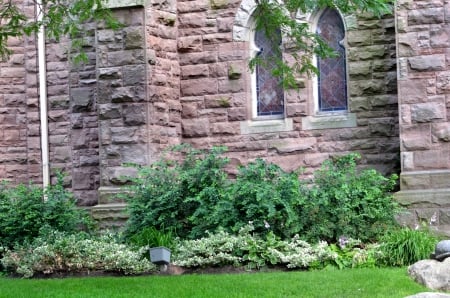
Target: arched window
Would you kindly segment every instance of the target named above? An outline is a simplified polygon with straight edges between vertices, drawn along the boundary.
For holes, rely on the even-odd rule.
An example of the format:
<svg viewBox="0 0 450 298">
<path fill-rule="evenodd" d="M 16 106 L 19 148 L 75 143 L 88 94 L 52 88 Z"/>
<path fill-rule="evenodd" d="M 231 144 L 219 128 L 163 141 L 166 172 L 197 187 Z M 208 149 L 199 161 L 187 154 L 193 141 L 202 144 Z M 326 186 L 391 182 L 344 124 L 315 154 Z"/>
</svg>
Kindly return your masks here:
<svg viewBox="0 0 450 298">
<path fill-rule="evenodd" d="M 340 15 L 335 9 L 325 9 L 318 20 L 316 32 L 339 56 L 325 59 L 317 58 L 317 67 L 319 72 L 318 81 L 318 112 L 343 111 L 348 110 L 347 95 L 346 64 L 346 56 L 344 44 L 345 34 L 344 24 Z"/>
<path fill-rule="evenodd" d="M 281 52 L 275 49 L 281 45 L 281 33 L 279 30 L 274 38 L 268 38 L 263 30 L 254 30 L 253 51 L 253 55 L 257 56 L 264 62 L 257 64 L 253 76 L 254 86 L 256 101 L 253 110 L 254 110 L 253 115 L 264 119 L 271 118 L 282 118 L 284 115 L 284 92 L 280 80 L 280 78 L 273 75 L 272 71 L 275 67 L 276 63 L 274 59 L 282 59 Z"/>
</svg>

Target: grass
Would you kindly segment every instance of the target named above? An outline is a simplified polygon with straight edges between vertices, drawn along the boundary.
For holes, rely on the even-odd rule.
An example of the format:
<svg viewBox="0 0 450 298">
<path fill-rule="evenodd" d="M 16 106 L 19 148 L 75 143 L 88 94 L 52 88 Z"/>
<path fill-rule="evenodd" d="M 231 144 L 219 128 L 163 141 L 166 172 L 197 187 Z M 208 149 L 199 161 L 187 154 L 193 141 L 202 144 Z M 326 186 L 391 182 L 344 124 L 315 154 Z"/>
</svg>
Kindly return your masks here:
<svg viewBox="0 0 450 298">
<path fill-rule="evenodd" d="M 337 298 L 342 297 L 403 297 L 428 290 L 412 281 L 408 276 L 405 268 L 387 268 L 383 269 L 362 269 L 301 272 L 283 272 L 236 274 L 216 274 L 169 276 L 111 277 L 68 278 L 62 279 L 16 279 L 0 277 L 0 297 L 12 297 L 16 298 L 25 297 L 130 297 L 212 297 L 216 298 L 227 297 L 329 297 Z"/>
</svg>

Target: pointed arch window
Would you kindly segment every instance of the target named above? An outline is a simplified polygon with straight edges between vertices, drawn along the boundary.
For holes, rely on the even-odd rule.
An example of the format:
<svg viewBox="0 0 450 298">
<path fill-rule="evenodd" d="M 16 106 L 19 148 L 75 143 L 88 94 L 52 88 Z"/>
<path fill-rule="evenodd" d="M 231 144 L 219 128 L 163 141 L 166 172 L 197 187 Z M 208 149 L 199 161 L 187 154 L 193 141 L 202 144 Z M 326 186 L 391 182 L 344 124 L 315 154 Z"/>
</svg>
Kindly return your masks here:
<svg viewBox="0 0 450 298">
<path fill-rule="evenodd" d="M 281 45 L 281 31 L 278 29 L 276 36 L 272 38 L 267 37 L 263 29 L 254 31 L 253 50 L 253 55 L 257 56 L 263 61 L 261 64 L 257 64 L 253 76 L 254 88 L 255 92 L 254 96 L 253 115 L 257 118 L 282 118 L 284 115 L 284 92 L 281 83 L 280 78 L 273 75 L 272 71 L 275 67 L 275 63 L 274 59 L 281 59 L 281 53 L 275 49 Z"/>
<path fill-rule="evenodd" d="M 348 110 L 346 64 L 346 54 L 344 45 L 345 33 L 345 29 L 343 21 L 337 10 L 333 9 L 326 9 L 320 16 L 317 24 L 316 33 L 337 53 L 337 57 L 321 59 L 317 57 L 317 67 L 319 72 L 318 79 L 318 112 L 344 111 Z"/>
</svg>

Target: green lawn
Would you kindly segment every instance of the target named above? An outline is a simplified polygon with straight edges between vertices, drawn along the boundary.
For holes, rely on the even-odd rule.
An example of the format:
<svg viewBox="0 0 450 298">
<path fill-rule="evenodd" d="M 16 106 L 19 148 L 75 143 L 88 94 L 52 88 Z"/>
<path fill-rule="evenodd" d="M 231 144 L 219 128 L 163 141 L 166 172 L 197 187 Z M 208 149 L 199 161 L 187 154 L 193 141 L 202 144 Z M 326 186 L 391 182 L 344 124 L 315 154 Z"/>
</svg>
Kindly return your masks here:
<svg viewBox="0 0 450 298">
<path fill-rule="evenodd" d="M 246 273 L 242 274 L 220 274 L 168 276 L 114 277 L 69 278 L 63 279 L 22 279 L 0 278 L 0 297 L 11 297 L 15 298 L 24 297 L 107 297 L 206 297 L 210 298 L 229 297 L 345 297 L 403 297 L 428 290 L 415 283 L 407 276 L 405 267 L 395 269 L 365 269 L 301 272 Z"/>
</svg>

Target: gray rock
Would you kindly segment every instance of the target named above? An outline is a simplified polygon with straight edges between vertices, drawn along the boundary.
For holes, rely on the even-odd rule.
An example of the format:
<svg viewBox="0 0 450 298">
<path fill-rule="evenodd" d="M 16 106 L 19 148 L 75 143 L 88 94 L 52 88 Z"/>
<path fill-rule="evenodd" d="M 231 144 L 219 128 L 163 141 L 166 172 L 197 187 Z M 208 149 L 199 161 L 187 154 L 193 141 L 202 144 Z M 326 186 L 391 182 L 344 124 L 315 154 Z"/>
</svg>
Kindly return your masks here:
<svg viewBox="0 0 450 298">
<path fill-rule="evenodd" d="M 405 297 L 406 298 L 443 298 L 450 297 L 450 295 L 448 294 L 432 292 L 422 292 L 424 293 L 420 293 L 413 295 Z"/>
<path fill-rule="evenodd" d="M 436 260 L 423 260 L 419 261 L 412 265 L 408 269 L 408 274 L 417 282 L 431 289 L 435 290 L 439 290 L 446 291 L 450 290 L 450 258 L 446 258 L 442 263 Z"/>
</svg>

